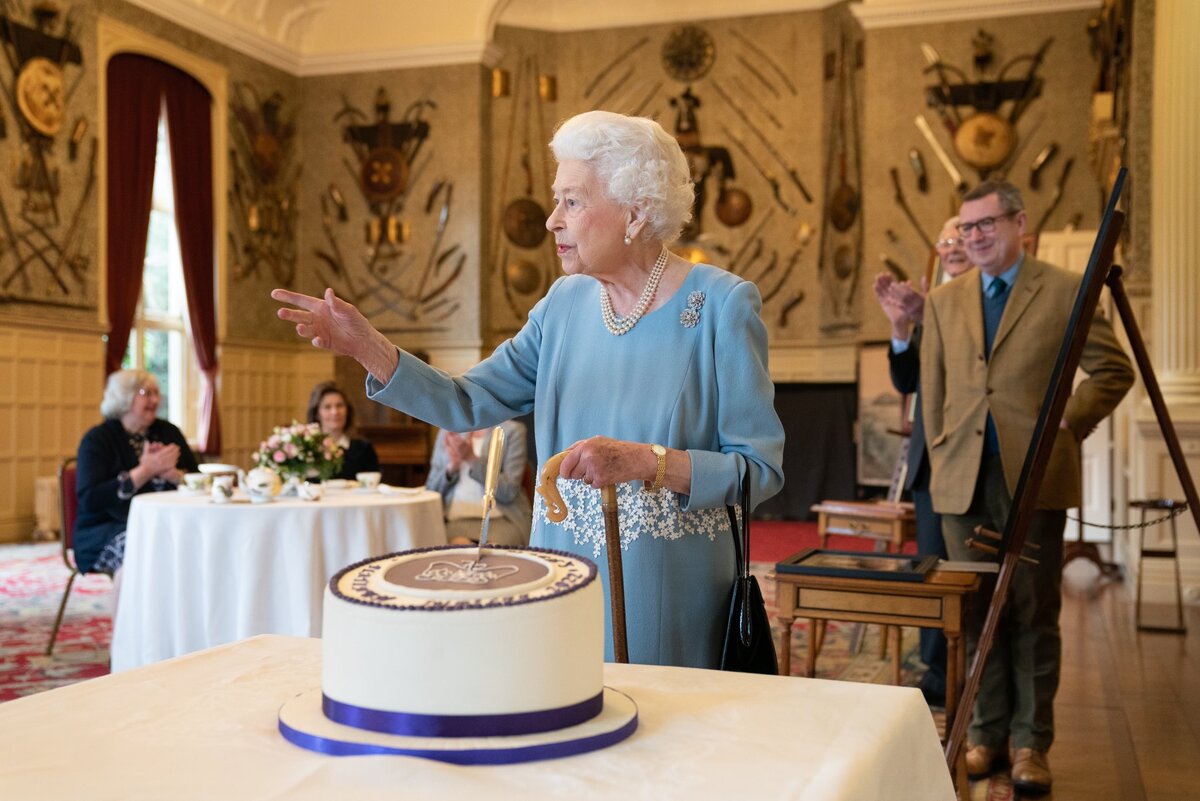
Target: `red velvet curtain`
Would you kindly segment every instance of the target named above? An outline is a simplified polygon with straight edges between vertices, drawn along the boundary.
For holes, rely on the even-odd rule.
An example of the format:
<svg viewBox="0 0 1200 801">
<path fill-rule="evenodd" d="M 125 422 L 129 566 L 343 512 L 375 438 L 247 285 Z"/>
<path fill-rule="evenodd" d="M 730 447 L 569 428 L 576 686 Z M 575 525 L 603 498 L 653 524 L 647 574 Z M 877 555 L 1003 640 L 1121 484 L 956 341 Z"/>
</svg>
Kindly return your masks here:
<svg viewBox="0 0 1200 801">
<path fill-rule="evenodd" d="M 110 59 L 107 68 L 107 210 L 107 248 L 108 270 L 106 293 L 110 329 L 106 347 L 106 374 L 119 369 L 126 350 L 140 292 L 152 195 L 158 121 L 161 110 L 162 90 L 157 81 L 144 80 L 146 65 L 159 63 L 141 56 L 121 54 Z"/>
<path fill-rule="evenodd" d="M 135 54 L 118 54 L 108 64 L 108 235 L 109 269 L 107 293 L 111 326 L 106 353 L 106 371 L 118 370 L 127 345 L 140 290 L 152 193 L 158 118 L 165 104 L 172 160 L 177 225 L 193 346 L 204 378 L 199 436 L 201 452 L 213 455 L 220 454 L 220 425 L 216 392 L 218 365 L 216 353 L 214 203 L 212 179 L 211 96 L 199 82 L 180 70 L 155 59 Z"/>
<path fill-rule="evenodd" d="M 214 211 L 211 128 L 211 97 L 205 88 L 187 74 L 173 70 L 165 78 L 167 125 L 171 152 L 176 216 L 193 345 L 204 380 L 199 435 L 200 451 L 212 455 L 220 454 L 221 434 L 216 392 L 218 365 L 216 349 Z"/>
</svg>

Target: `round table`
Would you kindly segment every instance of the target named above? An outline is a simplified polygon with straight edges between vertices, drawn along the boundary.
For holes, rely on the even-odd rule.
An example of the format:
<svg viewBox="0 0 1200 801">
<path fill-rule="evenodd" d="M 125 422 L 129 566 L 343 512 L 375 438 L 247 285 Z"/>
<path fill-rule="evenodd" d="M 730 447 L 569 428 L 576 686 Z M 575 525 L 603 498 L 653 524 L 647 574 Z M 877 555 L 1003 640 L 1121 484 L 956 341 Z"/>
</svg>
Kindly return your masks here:
<svg viewBox="0 0 1200 801">
<path fill-rule="evenodd" d="M 324 588 L 335 572 L 354 562 L 395 551 L 445 544 L 442 502 L 439 494 L 419 488 L 381 491 L 329 491 L 317 502 L 281 497 L 269 503 L 252 504 L 239 492 L 231 503 L 218 504 L 183 491 L 140 494 L 133 499 L 128 522 L 125 556 L 111 650 L 113 673 L 259 634 L 320 636 Z"/>
</svg>

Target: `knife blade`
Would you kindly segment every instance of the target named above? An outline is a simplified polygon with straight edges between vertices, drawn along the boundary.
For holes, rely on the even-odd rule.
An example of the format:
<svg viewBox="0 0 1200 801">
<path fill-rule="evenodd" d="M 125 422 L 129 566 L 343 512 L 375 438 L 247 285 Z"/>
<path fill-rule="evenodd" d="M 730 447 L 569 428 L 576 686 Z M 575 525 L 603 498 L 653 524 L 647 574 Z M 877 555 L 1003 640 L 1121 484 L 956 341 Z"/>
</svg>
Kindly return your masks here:
<svg viewBox="0 0 1200 801">
<path fill-rule="evenodd" d="M 486 546 L 491 513 L 495 505 L 495 491 L 501 467 L 505 442 L 505 432 L 500 426 L 496 426 L 491 432 L 485 474 L 481 530 L 476 559 L 476 563 L 482 558 L 483 550 Z"/>
</svg>

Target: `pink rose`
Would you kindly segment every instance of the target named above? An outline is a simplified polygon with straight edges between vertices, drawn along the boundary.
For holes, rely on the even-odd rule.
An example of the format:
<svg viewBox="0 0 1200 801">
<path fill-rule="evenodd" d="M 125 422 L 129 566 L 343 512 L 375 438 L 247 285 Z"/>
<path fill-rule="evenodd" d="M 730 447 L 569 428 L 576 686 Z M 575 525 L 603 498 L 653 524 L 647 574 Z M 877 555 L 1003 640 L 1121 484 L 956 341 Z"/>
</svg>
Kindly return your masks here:
<svg viewBox="0 0 1200 801">
<path fill-rule="evenodd" d="M 283 463 L 287 458 L 285 453 L 281 450 L 276 450 L 273 456 L 274 461 L 277 463 Z"/>
</svg>

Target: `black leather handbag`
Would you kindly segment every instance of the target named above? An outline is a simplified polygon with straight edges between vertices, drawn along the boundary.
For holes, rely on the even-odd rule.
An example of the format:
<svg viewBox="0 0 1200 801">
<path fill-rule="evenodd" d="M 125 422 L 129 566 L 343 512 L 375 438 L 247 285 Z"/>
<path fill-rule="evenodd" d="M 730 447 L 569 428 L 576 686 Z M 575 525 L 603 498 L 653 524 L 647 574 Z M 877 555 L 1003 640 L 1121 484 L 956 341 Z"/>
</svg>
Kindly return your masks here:
<svg viewBox="0 0 1200 801">
<path fill-rule="evenodd" d="M 741 497 L 741 518 L 740 525 L 733 506 L 727 506 L 734 543 L 737 573 L 730 597 L 725 635 L 720 660 L 720 670 L 778 675 L 778 663 L 763 597 L 756 578 L 749 572 L 750 502 L 748 471 L 743 477 Z"/>
</svg>

